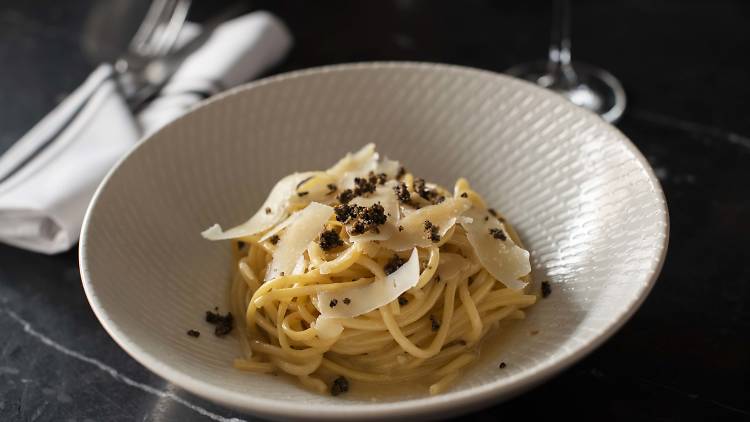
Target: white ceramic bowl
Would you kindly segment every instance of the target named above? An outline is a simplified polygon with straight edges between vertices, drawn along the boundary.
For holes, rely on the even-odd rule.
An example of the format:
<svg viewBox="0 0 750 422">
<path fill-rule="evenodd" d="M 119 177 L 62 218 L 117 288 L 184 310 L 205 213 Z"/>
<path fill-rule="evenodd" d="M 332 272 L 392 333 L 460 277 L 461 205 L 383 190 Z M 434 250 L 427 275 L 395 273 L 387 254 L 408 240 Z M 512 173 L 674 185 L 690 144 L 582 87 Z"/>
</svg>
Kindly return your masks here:
<svg viewBox="0 0 750 422">
<path fill-rule="evenodd" d="M 144 366 L 182 388 L 219 403 L 267 417 L 308 419 L 377 418 L 414 415 L 441 417 L 512 397 L 571 365 L 610 337 L 637 309 L 655 281 L 665 255 L 668 236 L 668 214 L 661 189 L 644 157 L 618 130 L 551 93 L 524 82 L 494 73 L 452 66 L 408 63 L 370 63 L 320 68 L 278 76 L 247 85 L 209 101 L 144 141 L 116 167 L 99 189 L 86 216 L 80 246 L 80 262 L 84 288 L 94 312 L 115 341 Z M 382 153 L 402 161 L 414 173 L 448 186 L 463 175 L 515 224 L 531 253 L 536 280 L 551 280 L 552 295 L 531 308 L 528 319 L 508 326 L 505 334 L 482 352 L 482 358 L 449 392 L 431 398 L 422 390 L 372 401 L 355 395 L 334 397 L 316 395 L 285 378 L 239 372 L 230 365 L 240 351 L 236 340 L 215 338 L 201 320 L 204 312 L 217 304 L 226 309 L 230 261 L 229 245 L 204 241 L 198 233 L 216 221 L 228 227 L 250 217 L 277 179 L 293 171 L 326 168 L 346 152 L 353 150 L 374 141 Z M 203 329 L 204 335 L 195 340 L 184 333 L 191 328 Z M 500 359 L 509 365 L 502 371 L 496 367 Z"/>
</svg>

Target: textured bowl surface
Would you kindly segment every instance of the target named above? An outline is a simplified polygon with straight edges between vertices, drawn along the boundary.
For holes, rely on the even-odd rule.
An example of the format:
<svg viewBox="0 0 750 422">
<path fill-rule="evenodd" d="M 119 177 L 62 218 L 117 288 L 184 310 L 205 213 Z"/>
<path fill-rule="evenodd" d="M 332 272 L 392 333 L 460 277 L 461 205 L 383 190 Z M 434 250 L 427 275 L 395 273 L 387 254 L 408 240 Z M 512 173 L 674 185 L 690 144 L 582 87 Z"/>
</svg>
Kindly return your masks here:
<svg viewBox="0 0 750 422">
<path fill-rule="evenodd" d="M 502 75 L 453 66 L 407 63 L 375 63 L 328 67 L 279 76 L 241 87 L 206 103 L 141 143 L 108 177 L 99 190 L 87 214 L 80 245 L 83 283 L 93 310 L 112 337 L 139 362 L 170 381 L 194 393 L 235 408 L 275 418 L 380 418 L 411 415 L 446 415 L 514 396 L 575 362 L 611 335 L 636 310 L 654 283 L 664 258 L 668 235 L 668 216 L 661 188 L 641 154 L 620 132 L 593 115 L 540 88 Z M 430 398 L 423 389 L 376 398 L 319 396 L 284 378 L 238 372 L 230 364 L 240 351 L 236 340 L 215 338 L 201 320 L 204 312 L 217 304 L 225 310 L 231 269 L 229 244 L 204 241 L 199 232 L 215 222 L 229 227 L 250 217 L 278 178 L 295 171 L 321 169 L 368 142 L 375 142 L 380 153 L 401 161 L 414 173 L 449 187 L 461 175 L 514 223 L 530 251 L 536 280 L 551 280 L 553 294 L 530 309 L 528 319 L 505 327 L 502 335 L 494 333 L 477 364 L 448 393 Z M 195 340 L 184 333 L 191 328 L 202 328 L 204 335 Z M 509 365 L 502 372 L 496 367 L 500 359 Z"/>
</svg>

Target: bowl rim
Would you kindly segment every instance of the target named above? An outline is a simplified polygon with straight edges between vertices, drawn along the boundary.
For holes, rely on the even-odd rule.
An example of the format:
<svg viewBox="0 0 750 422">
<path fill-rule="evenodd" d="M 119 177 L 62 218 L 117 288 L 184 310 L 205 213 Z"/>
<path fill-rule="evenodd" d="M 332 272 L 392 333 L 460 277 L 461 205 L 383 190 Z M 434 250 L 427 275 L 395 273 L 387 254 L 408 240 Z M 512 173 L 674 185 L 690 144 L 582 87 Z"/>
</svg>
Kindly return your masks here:
<svg viewBox="0 0 750 422">
<path fill-rule="evenodd" d="M 462 409 L 478 408 L 504 397 L 510 397 L 527 390 L 567 368 L 593 351 L 608 339 L 628 321 L 643 302 L 653 287 L 663 266 L 668 248 L 670 227 L 668 208 L 663 190 L 649 163 L 635 145 L 615 127 L 588 111 L 577 107 L 558 95 L 526 81 L 491 71 L 449 64 L 409 61 L 372 61 L 322 66 L 284 73 L 241 85 L 196 104 L 185 114 L 153 133 L 141 139 L 107 174 L 98 187 L 89 204 L 83 222 L 79 245 L 79 264 L 84 292 L 95 315 L 112 339 L 135 360 L 159 376 L 191 393 L 233 409 L 270 417 L 292 417 L 298 419 L 350 419 L 355 417 L 366 419 L 423 415 L 427 413 L 446 412 L 457 413 Z M 565 107 L 597 120 L 613 134 L 613 141 L 622 143 L 645 172 L 663 212 L 663 235 L 658 255 L 649 257 L 651 264 L 634 299 L 628 303 L 588 342 L 571 348 L 559 354 L 558 358 L 537 364 L 531 369 L 489 383 L 439 395 L 393 402 L 367 403 L 342 401 L 341 404 L 319 406 L 311 413 L 310 405 L 302 402 L 285 401 L 229 391 L 196 378 L 174 368 L 138 345 L 109 316 L 99 299 L 88 268 L 89 255 L 88 240 L 91 221 L 101 194 L 122 165 L 132 155 L 170 126 L 179 124 L 195 110 L 224 99 L 263 86 L 322 73 L 351 71 L 361 69 L 389 69 L 393 68 L 460 72 L 470 75 L 490 76 L 520 83 Z"/>
</svg>

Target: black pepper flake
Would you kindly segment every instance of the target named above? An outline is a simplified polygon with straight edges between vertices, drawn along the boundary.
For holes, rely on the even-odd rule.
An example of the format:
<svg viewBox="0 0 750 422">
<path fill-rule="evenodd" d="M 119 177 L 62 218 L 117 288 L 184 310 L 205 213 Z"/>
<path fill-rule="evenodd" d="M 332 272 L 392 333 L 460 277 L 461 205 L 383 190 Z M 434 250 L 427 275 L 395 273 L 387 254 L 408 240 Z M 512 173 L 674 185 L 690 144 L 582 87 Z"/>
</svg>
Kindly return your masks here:
<svg viewBox="0 0 750 422">
<path fill-rule="evenodd" d="M 466 192 L 464 192 L 459 195 L 463 198 L 468 198 L 468 193 Z"/>
<path fill-rule="evenodd" d="M 303 191 L 301 192 L 297 192 L 298 197 L 303 197 L 309 194 L 309 192 L 307 191 Z"/>
<path fill-rule="evenodd" d="M 406 170 L 405 167 L 401 166 L 398 171 L 396 175 L 396 179 L 399 180 L 406 174 Z"/>
<path fill-rule="evenodd" d="M 215 326 L 214 334 L 219 337 L 222 337 L 231 332 L 232 328 L 233 330 L 234 320 L 233 316 L 230 311 L 226 315 L 222 315 L 218 312 L 206 311 L 205 321 Z"/>
<path fill-rule="evenodd" d="M 436 243 L 440 241 L 441 237 L 439 233 L 439 226 L 433 225 L 431 228 L 429 237 L 431 241 Z"/>
<path fill-rule="evenodd" d="M 269 241 L 274 245 L 275 245 L 279 242 L 280 238 L 276 233 L 269 238 Z"/>
<path fill-rule="evenodd" d="M 485 216 L 484 219 L 485 222 L 488 221 L 489 217 L 487 216 Z"/>
<path fill-rule="evenodd" d="M 424 222 L 424 226 L 425 230 L 430 231 L 432 229 L 433 225 L 429 220 L 425 220 Z"/>
<path fill-rule="evenodd" d="M 200 336 L 200 332 L 196 330 L 191 329 L 187 331 L 187 335 L 196 338 Z"/>
<path fill-rule="evenodd" d="M 489 229 L 489 233 L 493 238 L 498 239 L 503 241 L 507 240 L 507 237 L 503 230 L 499 228 L 491 228 L 493 229 Z"/>
<path fill-rule="evenodd" d="M 326 230 L 321 233 L 320 238 L 319 244 L 321 248 L 325 251 L 335 248 L 344 244 L 344 243 L 340 238 L 338 232 L 334 230 Z"/>
<path fill-rule="evenodd" d="M 435 280 L 436 282 L 440 282 L 441 281 L 441 277 L 438 275 L 436 275 Z"/>
<path fill-rule="evenodd" d="M 313 178 L 313 176 L 309 176 L 298 183 L 295 189 L 298 189 L 307 182 Z"/>
<path fill-rule="evenodd" d="M 383 185 L 386 183 L 387 179 L 387 175 L 384 173 L 380 173 L 376 175 L 377 181 L 377 182 L 379 185 Z"/>
<path fill-rule="evenodd" d="M 343 393 L 346 393 L 349 389 L 349 384 L 347 378 L 340 376 L 334 380 L 331 389 L 331 396 L 337 396 Z"/>
<path fill-rule="evenodd" d="M 549 282 L 544 280 L 541 284 L 541 290 L 542 296 L 543 298 L 547 298 L 551 293 L 551 286 Z"/>
<path fill-rule="evenodd" d="M 285 272 L 280 272 L 279 276 L 282 277 L 285 275 Z"/>
<path fill-rule="evenodd" d="M 329 303 L 329 307 L 333 308 L 334 307 L 337 305 L 338 301 L 338 300 L 334 298 L 335 299 L 332 299 Z"/>
<path fill-rule="evenodd" d="M 439 322 L 434 316 L 435 315 L 430 315 L 429 320 L 430 318 L 431 323 L 431 327 L 432 331 L 438 331 L 440 327 L 440 323 Z"/>
<path fill-rule="evenodd" d="M 507 366 L 505 362 L 501 362 L 499 365 L 499 369 L 503 369 L 507 367 L 505 366 Z"/>
<path fill-rule="evenodd" d="M 340 193 L 337 199 L 343 204 L 347 204 L 349 202 L 355 197 L 354 192 L 350 189 L 346 189 Z"/>
<path fill-rule="evenodd" d="M 351 303 L 351 299 L 347 297 L 343 299 L 343 303 L 347 305 L 349 305 Z"/>
<path fill-rule="evenodd" d="M 398 226 L 398 231 L 400 232 L 404 230 L 404 227 L 401 225 Z"/>
<path fill-rule="evenodd" d="M 386 275 L 391 274 L 401 267 L 405 262 L 402 258 L 395 254 L 394 254 L 389 260 L 384 267 L 384 271 Z"/>
<path fill-rule="evenodd" d="M 409 204 L 411 201 L 411 196 L 407 186 L 403 181 L 401 183 L 393 187 L 399 201 L 404 204 Z"/>
<path fill-rule="evenodd" d="M 404 305 L 408 304 L 408 299 L 402 296 L 399 296 L 398 298 L 398 302 L 400 306 L 404 306 Z"/>
<path fill-rule="evenodd" d="M 492 208 L 489 208 L 488 211 L 492 216 L 497 218 L 498 216 L 497 211 Z"/>
<path fill-rule="evenodd" d="M 269 214 L 273 211 L 272 210 L 270 207 L 266 207 L 265 209 L 265 213 L 268 214 Z"/>
<path fill-rule="evenodd" d="M 329 189 L 329 192 L 327 192 L 327 195 L 330 195 L 336 192 L 337 190 L 338 189 L 336 184 L 330 183 L 325 186 Z"/>
</svg>

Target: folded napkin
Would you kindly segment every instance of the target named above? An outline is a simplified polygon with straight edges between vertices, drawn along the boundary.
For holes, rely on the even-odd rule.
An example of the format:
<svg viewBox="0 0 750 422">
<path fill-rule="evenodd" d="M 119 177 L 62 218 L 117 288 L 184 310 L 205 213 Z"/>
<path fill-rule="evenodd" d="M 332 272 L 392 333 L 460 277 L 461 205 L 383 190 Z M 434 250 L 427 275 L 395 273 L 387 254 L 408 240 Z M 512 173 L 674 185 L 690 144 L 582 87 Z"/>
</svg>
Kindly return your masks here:
<svg viewBox="0 0 750 422">
<path fill-rule="evenodd" d="M 202 99 L 256 77 L 280 60 L 291 47 L 291 36 L 282 22 L 268 12 L 254 12 L 220 24 L 180 65 L 176 72 L 157 97 L 136 116 L 130 111 L 117 86 L 114 69 L 109 65 L 100 65 L 84 83 L 18 141 L 0 159 L 0 242 L 39 252 L 51 254 L 67 250 L 77 242 L 86 208 L 98 185 L 113 165 L 131 149 L 142 136 L 149 134 L 178 117 Z"/>
</svg>

